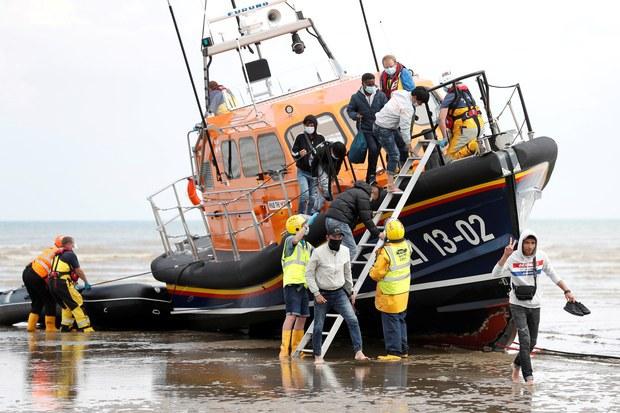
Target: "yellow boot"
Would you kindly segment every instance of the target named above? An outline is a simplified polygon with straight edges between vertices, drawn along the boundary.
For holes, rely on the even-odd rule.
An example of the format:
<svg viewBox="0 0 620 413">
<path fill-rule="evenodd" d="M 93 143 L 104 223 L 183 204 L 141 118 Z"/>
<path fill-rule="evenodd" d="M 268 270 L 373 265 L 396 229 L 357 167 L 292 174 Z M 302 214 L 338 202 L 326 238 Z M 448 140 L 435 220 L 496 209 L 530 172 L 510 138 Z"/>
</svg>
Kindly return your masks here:
<svg viewBox="0 0 620 413">
<path fill-rule="evenodd" d="M 290 353 L 291 341 L 292 331 L 290 330 L 282 330 L 282 342 L 280 348 L 279 358 L 283 359 L 289 357 Z"/>
<path fill-rule="evenodd" d="M 27 331 L 30 332 L 34 332 L 36 329 L 37 323 L 39 319 L 39 315 L 34 313 L 29 313 L 27 324 Z"/>
<path fill-rule="evenodd" d="M 292 330 L 291 347 L 291 354 L 293 354 L 297 348 L 300 342 L 301 342 L 304 335 L 304 330 Z M 300 357 L 304 357 L 305 356 L 304 352 L 300 353 Z"/>
<path fill-rule="evenodd" d="M 45 316 L 45 331 L 48 332 L 54 332 L 58 331 L 56 327 L 56 317 L 54 316 Z"/>
</svg>

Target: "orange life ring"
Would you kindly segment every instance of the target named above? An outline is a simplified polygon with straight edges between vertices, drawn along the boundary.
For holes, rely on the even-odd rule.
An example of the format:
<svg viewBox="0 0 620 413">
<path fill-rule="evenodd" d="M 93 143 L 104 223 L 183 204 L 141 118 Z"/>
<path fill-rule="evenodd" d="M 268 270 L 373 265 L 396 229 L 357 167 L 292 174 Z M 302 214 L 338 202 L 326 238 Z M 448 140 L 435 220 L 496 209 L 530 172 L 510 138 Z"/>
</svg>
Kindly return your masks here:
<svg viewBox="0 0 620 413">
<path fill-rule="evenodd" d="M 197 205 L 201 204 L 201 200 L 197 193 L 195 184 L 194 179 L 190 177 L 189 179 L 188 177 L 187 193 L 190 200 L 193 205 Z"/>
</svg>

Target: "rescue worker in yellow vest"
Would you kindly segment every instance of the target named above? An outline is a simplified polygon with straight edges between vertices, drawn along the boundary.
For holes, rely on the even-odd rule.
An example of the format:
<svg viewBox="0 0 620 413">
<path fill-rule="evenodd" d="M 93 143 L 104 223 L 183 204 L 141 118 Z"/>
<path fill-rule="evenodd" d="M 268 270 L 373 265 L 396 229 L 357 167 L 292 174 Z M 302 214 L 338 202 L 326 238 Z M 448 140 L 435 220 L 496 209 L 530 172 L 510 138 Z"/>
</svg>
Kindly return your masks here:
<svg viewBox="0 0 620 413">
<path fill-rule="evenodd" d="M 377 282 L 375 301 L 375 306 L 381 313 L 386 355 L 377 357 L 383 361 L 398 361 L 408 356 L 408 346 L 406 318 L 410 284 L 410 257 L 412 253 L 411 243 L 404 238 L 405 232 L 403 224 L 397 219 L 390 219 L 386 224 L 386 231 L 387 241 L 377 252 L 377 256 L 374 264 L 370 271 L 371 278 Z"/>
<path fill-rule="evenodd" d="M 82 308 L 83 302 L 82 296 L 74 286 L 78 279 L 84 280 L 84 290 L 89 290 L 91 287 L 87 280 L 84 272 L 81 268 L 76 255 L 73 250 L 74 246 L 74 238 L 65 235 L 62 240 L 62 244 L 63 252 L 55 257 L 52 262 L 52 270 L 49 276 L 49 288 L 56 301 L 62 306 L 61 332 L 71 331 L 74 321 L 80 331 L 89 332 L 94 331 L 87 316 Z"/>
<path fill-rule="evenodd" d="M 48 276 L 51 271 L 52 263 L 54 257 L 63 251 L 61 247 L 62 236 L 60 235 L 55 238 L 55 245 L 44 250 L 29 264 L 25 268 L 22 275 L 22 278 L 31 300 L 31 310 L 28 317 L 27 326 L 27 331 L 32 332 L 36 330 L 36 326 L 43 308 L 45 308 L 45 327 L 46 331 L 56 331 L 56 303 L 47 286 Z"/>
<path fill-rule="evenodd" d="M 441 103 L 439 115 L 439 125 L 444 139 L 448 139 L 448 146 L 446 152 L 446 159 L 448 162 L 467 157 L 475 154 L 479 151 L 477 138 L 481 136 L 483 131 L 484 123 L 481 110 L 476 103 L 467 86 L 459 82 L 456 82 L 451 85 L 445 86 L 444 89 L 447 93 Z M 451 81 L 452 77 L 451 72 L 447 72 L 442 75 L 441 83 L 446 83 Z"/>
<path fill-rule="evenodd" d="M 282 342 L 279 355 L 281 359 L 289 357 L 299 344 L 304 334 L 304 328 L 306 320 L 309 316 L 309 303 L 305 273 L 307 265 L 314 247 L 303 238 L 308 233 L 308 224 L 305 215 L 293 215 L 286 221 L 286 227 L 288 234 L 284 242 L 281 260 L 283 272 L 283 286 L 286 316 L 282 328 Z"/>
</svg>

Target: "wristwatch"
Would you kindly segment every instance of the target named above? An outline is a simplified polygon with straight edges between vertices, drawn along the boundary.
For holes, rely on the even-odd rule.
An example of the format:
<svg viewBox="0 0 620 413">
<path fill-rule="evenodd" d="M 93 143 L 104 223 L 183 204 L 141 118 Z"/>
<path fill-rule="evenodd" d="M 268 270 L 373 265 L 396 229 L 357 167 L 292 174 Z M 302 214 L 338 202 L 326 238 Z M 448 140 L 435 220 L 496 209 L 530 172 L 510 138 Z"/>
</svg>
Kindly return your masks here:
<svg viewBox="0 0 620 413">
<path fill-rule="evenodd" d="M 565 290 L 564 289 L 564 294 L 570 293 L 572 291 L 569 289 Z"/>
</svg>

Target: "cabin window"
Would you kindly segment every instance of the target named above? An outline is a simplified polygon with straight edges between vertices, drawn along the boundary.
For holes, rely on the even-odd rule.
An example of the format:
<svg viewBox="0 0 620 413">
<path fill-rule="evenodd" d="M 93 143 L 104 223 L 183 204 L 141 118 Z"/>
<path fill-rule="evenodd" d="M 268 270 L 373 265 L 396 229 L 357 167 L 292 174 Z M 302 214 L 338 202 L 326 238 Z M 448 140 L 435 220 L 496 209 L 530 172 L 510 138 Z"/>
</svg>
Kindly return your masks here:
<svg viewBox="0 0 620 413">
<path fill-rule="evenodd" d="M 240 177 L 240 165 L 239 154 L 236 142 L 233 140 L 227 140 L 222 142 L 220 148 L 221 150 L 223 170 L 226 175 L 229 179 L 234 179 Z"/>
<path fill-rule="evenodd" d="M 255 177 L 259 173 L 259 169 L 257 156 L 256 147 L 253 137 L 246 137 L 239 140 L 239 145 L 242 162 L 243 173 L 245 177 Z"/>
<path fill-rule="evenodd" d="M 352 134 L 355 135 L 358 133 L 357 128 L 356 121 L 350 118 L 347 113 L 347 106 L 349 105 L 345 105 L 341 110 L 340 112 L 343 119 L 345 119 L 347 125 Z"/>
<path fill-rule="evenodd" d="M 276 135 L 272 133 L 258 136 L 258 151 L 262 169 L 262 171 L 266 172 L 270 170 L 276 171 L 285 167 L 286 163 L 283 151 Z"/>
<path fill-rule="evenodd" d="M 343 130 L 341 129 L 334 116 L 330 113 L 324 113 L 317 116 L 318 125 L 317 129 L 317 133 L 325 137 L 326 141 L 335 142 L 339 141 L 346 144 L 347 140 Z M 287 142 L 290 148 L 292 148 L 296 137 L 303 132 L 304 127 L 302 122 L 290 127 L 285 134 Z"/>
</svg>

